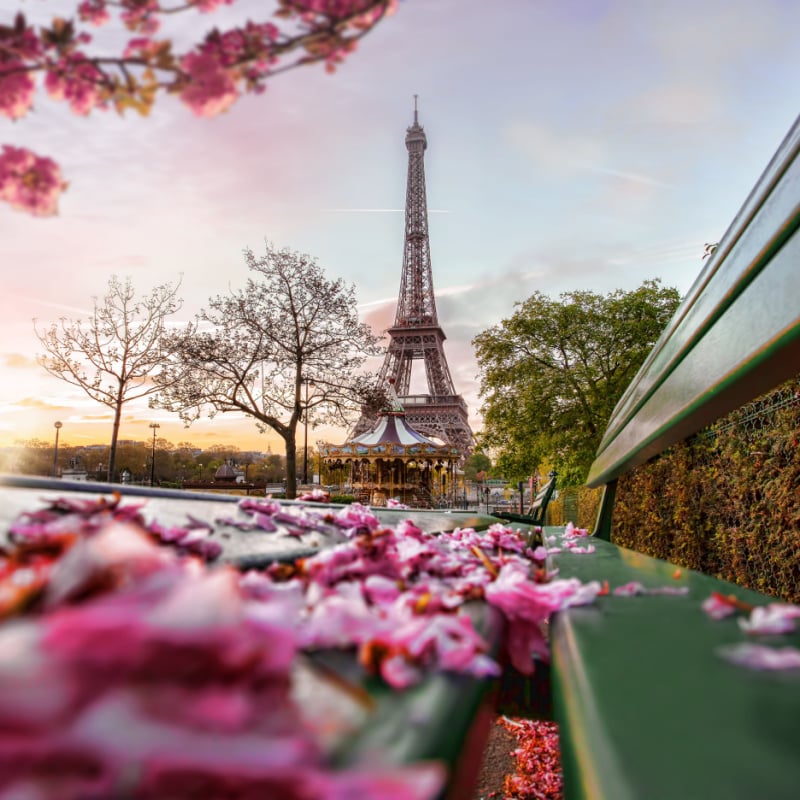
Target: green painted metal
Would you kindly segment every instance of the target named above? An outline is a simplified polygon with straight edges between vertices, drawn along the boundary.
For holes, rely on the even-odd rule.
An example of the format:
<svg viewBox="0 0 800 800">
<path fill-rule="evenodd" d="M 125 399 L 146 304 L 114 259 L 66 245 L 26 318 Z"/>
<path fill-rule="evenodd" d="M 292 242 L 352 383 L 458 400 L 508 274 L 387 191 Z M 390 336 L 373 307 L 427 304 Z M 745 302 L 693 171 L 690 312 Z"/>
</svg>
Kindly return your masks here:
<svg viewBox="0 0 800 800">
<path fill-rule="evenodd" d="M 309 556 L 322 548 L 332 546 L 344 537 L 311 532 L 300 537 L 265 535 L 241 531 L 223 524 L 218 520 L 237 516 L 236 504 L 246 498 L 242 496 L 217 493 L 198 493 L 176 490 L 82 482 L 71 482 L 54 479 L 7 475 L 0 475 L 0 521 L 9 522 L 23 512 L 42 506 L 42 499 L 78 493 L 102 496 L 118 490 L 128 502 L 143 502 L 142 512 L 146 519 L 156 519 L 166 524 L 184 524 L 187 514 L 207 520 L 217 534 L 223 550 L 221 559 L 243 568 L 262 568 L 274 561 L 287 561 Z M 372 510 L 383 523 L 393 525 L 407 518 L 428 532 L 451 531 L 458 527 L 484 530 L 498 521 L 495 517 L 478 513 L 442 510 L 372 508 Z M 339 505 L 309 503 L 315 510 L 328 509 L 335 512 L 343 507 Z M 304 505 L 296 501 L 281 501 L 285 506 Z M 0 526 L 0 544 L 6 533 Z M 238 516 L 243 521 L 248 517 L 240 511 Z"/>
<path fill-rule="evenodd" d="M 505 521 L 509 521 L 519 523 L 523 523 L 532 526 L 540 526 L 544 524 L 546 517 L 546 511 L 555 489 L 556 485 L 556 473 L 551 473 L 551 479 L 537 493 L 532 504 L 527 514 L 518 514 L 511 512 L 499 512 L 494 515 Z"/>
<path fill-rule="evenodd" d="M 615 478 L 604 486 L 594 530 L 592 536 L 610 542 L 611 534 L 613 510 L 616 493 L 617 481 Z"/>
<path fill-rule="evenodd" d="M 615 409 L 587 481 L 590 486 L 602 485 L 796 373 L 800 357 L 800 228 L 800 119 L 793 127 L 665 331 L 657 345 Z"/>
<path fill-rule="evenodd" d="M 758 673 L 723 661 L 715 651 L 720 646 L 741 642 L 747 638 L 734 619 L 713 621 L 699 607 L 712 591 L 731 593 L 748 603 L 763 604 L 769 598 L 686 569 L 675 579 L 675 566 L 600 540 L 592 540 L 597 552 L 590 555 L 558 554 L 556 561 L 561 577 L 577 577 L 584 581 L 607 578 L 612 588 L 635 579 L 650 587 L 688 586 L 689 596 L 600 597 L 595 605 L 557 612 L 551 625 L 553 704 L 560 731 L 566 798 L 593 800 L 752 800 L 759 798 L 794 800 L 800 792 L 800 670 L 776 673 Z M 800 645 L 800 632 L 786 636 L 758 637 L 769 646 Z"/>
</svg>

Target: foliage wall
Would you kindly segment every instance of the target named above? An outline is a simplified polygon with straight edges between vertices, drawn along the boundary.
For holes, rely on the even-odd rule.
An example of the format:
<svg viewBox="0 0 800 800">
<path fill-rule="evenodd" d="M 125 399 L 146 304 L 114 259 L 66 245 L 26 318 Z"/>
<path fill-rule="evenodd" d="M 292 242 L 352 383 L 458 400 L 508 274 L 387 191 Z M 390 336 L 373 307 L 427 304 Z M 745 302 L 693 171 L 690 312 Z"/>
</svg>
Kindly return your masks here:
<svg viewBox="0 0 800 800">
<path fill-rule="evenodd" d="M 619 479 L 612 537 L 613 542 L 795 603 L 800 600 L 800 385 L 796 379 L 735 412 L 708 429 Z"/>
</svg>

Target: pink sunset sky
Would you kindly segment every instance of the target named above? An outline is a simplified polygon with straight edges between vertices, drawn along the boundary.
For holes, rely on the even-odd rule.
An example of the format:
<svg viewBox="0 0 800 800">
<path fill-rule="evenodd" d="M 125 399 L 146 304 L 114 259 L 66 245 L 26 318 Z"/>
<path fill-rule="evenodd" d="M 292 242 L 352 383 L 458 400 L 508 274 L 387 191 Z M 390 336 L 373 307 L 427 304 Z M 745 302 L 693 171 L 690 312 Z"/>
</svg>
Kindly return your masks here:
<svg viewBox="0 0 800 800">
<path fill-rule="evenodd" d="M 3 277 L 0 350 L 0 446 L 36 437 L 51 441 L 54 421 L 62 421 L 61 442 L 76 445 L 108 442 L 111 412 L 43 371 L 34 360 L 41 349 L 31 321 L 85 316 L 112 274 L 131 277 L 140 292 L 183 276 L 181 321 L 191 318 L 214 295 L 242 286 L 247 276 L 242 249 L 262 250 L 264 239 L 314 255 L 329 275 L 355 283 L 363 317 L 379 331 L 391 323 L 400 280 L 406 171 L 405 128 L 411 123 L 415 93 L 428 139 L 426 165 L 432 259 L 440 322 L 447 336 L 446 353 L 457 389 L 465 395 L 475 430 L 480 428 L 477 369 L 471 345 L 473 336 L 513 313 L 514 303 L 538 289 L 554 295 L 575 289 L 632 288 L 655 276 L 685 293 L 701 267 L 704 243 L 718 241 L 797 114 L 796 85 L 800 69 L 800 4 L 790 0 L 666 0 L 634 4 L 626 0 L 404 0 L 332 77 L 316 66 L 277 77 L 264 95 L 244 97 L 218 119 L 198 120 L 174 98 L 162 98 L 148 119 L 97 112 L 83 119 L 40 94 L 34 112 L 18 122 L 0 122 L 0 143 L 24 146 L 57 159 L 70 185 L 56 218 L 34 219 L 0 204 L 0 261 Z M 246 449 L 282 451 L 277 437 L 259 434 L 251 420 L 221 414 L 185 429 L 177 417 L 142 405 L 126 407 L 120 437 L 147 440 L 151 421 L 160 423 L 159 435 L 175 443 L 234 444 Z M 183 42 L 198 38 L 215 22 L 268 17 L 272 3 L 242 0 L 216 15 L 183 14 L 170 28 Z M 4 3 L 0 24 L 10 24 L 17 9 L 41 21 L 70 9 L 70 2 Z M 308 438 L 344 439 L 345 431 L 317 430 Z"/>
</svg>

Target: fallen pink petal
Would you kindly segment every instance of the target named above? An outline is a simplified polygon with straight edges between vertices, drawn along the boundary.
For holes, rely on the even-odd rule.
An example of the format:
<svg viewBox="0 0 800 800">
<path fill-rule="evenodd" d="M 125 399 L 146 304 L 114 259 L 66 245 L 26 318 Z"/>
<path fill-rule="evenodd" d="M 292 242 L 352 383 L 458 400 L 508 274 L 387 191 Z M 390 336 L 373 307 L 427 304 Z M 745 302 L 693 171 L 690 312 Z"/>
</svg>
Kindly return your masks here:
<svg viewBox="0 0 800 800">
<path fill-rule="evenodd" d="M 800 615 L 800 607 L 790 604 L 772 603 L 767 605 L 754 608 L 749 619 L 739 618 L 738 623 L 744 632 L 752 635 L 763 634 L 780 634 L 789 633 L 795 630 L 795 621 Z"/>
<path fill-rule="evenodd" d="M 755 670 L 800 670 L 800 649 L 792 647 L 775 648 L 746 642 L 718 648 L 718 654 L 729 662 Z"/>
</svg>

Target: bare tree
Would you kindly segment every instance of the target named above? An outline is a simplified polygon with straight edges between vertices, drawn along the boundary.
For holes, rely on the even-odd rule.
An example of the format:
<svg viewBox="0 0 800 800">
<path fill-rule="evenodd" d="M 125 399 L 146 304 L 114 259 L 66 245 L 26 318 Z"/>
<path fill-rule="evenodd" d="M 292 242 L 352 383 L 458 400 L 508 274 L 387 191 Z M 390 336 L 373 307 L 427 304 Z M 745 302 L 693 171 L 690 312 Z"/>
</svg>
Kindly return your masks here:
<svg viewBox="0 0 800 800">
<path fill-rule="evenodd" d="M 197 334 L 187 338 L 175 337 L 167 344 L 177 358 L 156 380 L 163 388 L 150 404 L 177 412 L 188 426 L 206 412 L 211 418 L 218 412 L 239 412 L 253 418 L 259 430 L 272 429 L 280 435 L 285 445 L 288 498 L 296 495 L 296 430 L 301 420 L 308 419 L 312 426 L 323 423 L 344 425 L 381 391 L 374 378 L 360 372 L 366 357 L 381 352 L 369 327 L 358 320 L 354 288 L 340 280 L 329 281 L 312 257 L 286 249 L 278 250 L 267 242 L 265 255 L 257 258 L 250 249 L 245 251 L 245 259 L 254 276 L 247 280 L 246 289 L 210 299 L 208 310 L 201 311 Z"/>
<path fill-rule="evenodd" d="M 182 301 L 177 298 L 180 282 L 174 285 L 167 283 L 153 288 L 148 295 L 138 300 L 129 278 L 122 280 L 112 275 L 104 298 L 93 298 L 94 310 L 88 318 L 75 320 L 64 318 L 42 330 L 34 323 L 35 332 L 46 352 L 37 359 L 40 365 L 51 374 L 83 390 L 88 396 L 112 409 L 114 414 L 107 477 L 110 482 L 115 474 L 117 443 L 123 406 L 129 402 L 146 396 L 163 387 L 163 381 L 157 385 L 152 381 L 155 375 L 164 365 L 170 353 L 161 346 L 166 332 L 166 318 L 181 308 Z M 190 325 L 177 339 L 193 331 Z"/>
</svg>

